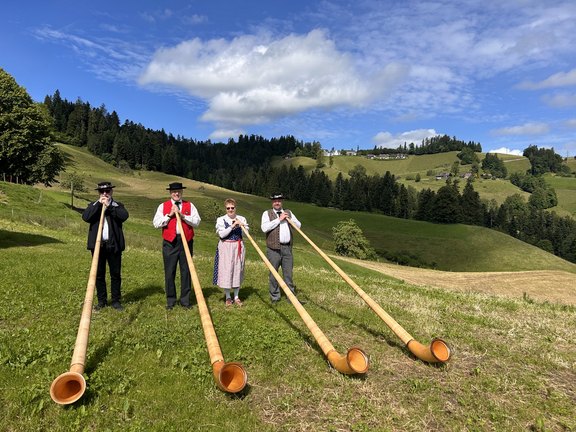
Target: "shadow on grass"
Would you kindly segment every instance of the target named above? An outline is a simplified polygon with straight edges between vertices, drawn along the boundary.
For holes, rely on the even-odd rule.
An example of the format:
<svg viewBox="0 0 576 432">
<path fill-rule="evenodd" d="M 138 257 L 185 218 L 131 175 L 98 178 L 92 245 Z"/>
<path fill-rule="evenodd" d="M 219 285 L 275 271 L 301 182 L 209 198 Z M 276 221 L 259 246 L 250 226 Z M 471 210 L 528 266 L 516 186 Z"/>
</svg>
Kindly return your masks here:
<svg viewBox="0 0 576 432">
<path fill-rule="evenodd" d="M 304 333 L 292 323 L 288 316 L 281 311 L 286 307 L 290 309 L 293 308 L 292 304 L 286 300 L 282 300 L 275 304 L 271 304 L 268 298 L 265 299 L 260 293 L 256 292 L 256 295 L 263 304 L 267 306 L 275 313 L 290 327 L 301 336 L 304 341 L 316 351 L 327 359 L 322 349 L 312 334 Z M 364 374 L 352 374 L 347 376 L 352 379 L 364 380 L 367 376 Z M 297 311 L 295 311 L 298 315 L 301 318 Z"/>
<path fill-rule="evenodd" d="M 225 297 L 224 290 L 216 286 L 212 286 L 208 287 L 203 287 L 202 289 L 203 295 L 206 301 L 212 297 L 216 297 L 220 300 L 224 301 Z M 239 293 L 239 298 L 243 301 L 247 300 L 258 291 L 252 286 L 248 285 L 249 286 L 241 286 Z M 231 296 L 233 296 L 233 291 L 231 288 Z M 192 289 L 192 296 L 194 297 L 194 292 Z"/>
<path fill-rule="evenodd" d="M 37 246 L 45 244 L 58 243 L 63 243 L 63 242 L 54 238 L 42 235 L 1 230 L 0 231 L 0 249 L 6 249 L 12 247 L 28 247 Z"/>
<path fill-rule="evenodd" d="M 389 346 L 394 347 L 401 347 L 404 346 L 386 336 L 380 331 L 372 328 L 362 323 L 355 322 L 348 316 L 336 311 L 332 308 L 322 305 L 312 300 L 308 300 L 310 304 L 321 309 L 326 312 L 332 314 L 336 316 L 342 320 L 350 323 L 354 326 L 370 334 L 376 338 L 380 339 L 384 339 Z M 370 308 L 367 312 L 374 313 Z M 386 328 L 387 326 L 383 321 L 382 323 Z"/>
<path fill-rule="evenodd" d="M 400 339 L 391 340 L 389 336 L 385 336 L 381 331 L 372 328 L 362 323 L 356 323 L 349 317 L 332 309 L 319 304 L 310 300 L 309 303 L 314 305 L 319 308 L 340 318 L 345 321 L 352 323 L 355 327 L 359 328 L 375 337 L 376 339 L 385 341 L 384 342 L 389 346 L 393 348 L 398 348 L 414 360 L 419 360 Z M 444 363 L 426 363 L 431 366 L 438 367 L 442 367 Z M 383 321 L 381 321 L 382 326 L 388 328 L 387 324 Z M 369 308 L 368 313 L 375 313 Z"/>
<path fill-rule="evenodd" d="M 295 326 L 289 318 L 283 313 L 279 309 L 284 307 L 284 305 L 292 307 L 288 302 L 283 301 L 279 302 L 275 305 L 271 304 L 268 298 L 264 298 L 260 293 L 256 292 L 255 294 L 259 299 L 261 303 L 269 307 L 273 311 L 291 328 L 296 332 L 314 349 L 319 353 L 323 355 L 323 351 L 322 350 L 314 338 L 310 334 L 306 334 L 302 332 L 299 328 Z"/>
<path fill-rule="evenodd" d="M 123 297 L 124 302 L 129 303 L 134 303 L 144 299 L 151 296 L 158 294 L 165 294 L 164 288 L 158 285 L 145 285 L 147 286 L 140 287 L 135 290 L 126 292 Z"/>
<path fill-rule="evenodd" d="M 67 208 L 76 212 L 79 214 L 82 214 L 86 208 L 87 207 L 81 207 L 73 206 L 69 204 L 64 204 L 66 208 Z"/>
<path fill-rule="evenodd" d="M 224 298 L 224 290 L 216 286 L 210 285 L 211 286 L 206 286 L 202 287 L 202 292 L 205 300 L 208 301 L 211 297 L 215 296 L 220 298 L 220 297 Z M 196 302 L 194 288 L 192 288 L 192 298 L 193 296 Z M 242 292 L 243 290 L 244 289 L 239 290 Z"/>
<path fill-rule="evenodd" d="M 100 344 L 90 356 L 86 364 L 84 375 L 90 377 L 97 370 L 99 365 L 104 361 L 115 343 L 117 331 L 111 331 L 111 332 L 104 342 Z M 109 307 L 98 313 L 111 314 L 113 320 L 118 320 L 123 328 L 124 328 L 132 324 L 135 319 L 140 315 L 141 304 L 137 304 L 135 308 L 118 312 Z M 98 397 L 98 394 L 101 389 L 98 385 L 90 387 L 90 382 L 88 381 L 85 393 L 81 399 L 75 403 L 90 404 Z"/>
</svg>

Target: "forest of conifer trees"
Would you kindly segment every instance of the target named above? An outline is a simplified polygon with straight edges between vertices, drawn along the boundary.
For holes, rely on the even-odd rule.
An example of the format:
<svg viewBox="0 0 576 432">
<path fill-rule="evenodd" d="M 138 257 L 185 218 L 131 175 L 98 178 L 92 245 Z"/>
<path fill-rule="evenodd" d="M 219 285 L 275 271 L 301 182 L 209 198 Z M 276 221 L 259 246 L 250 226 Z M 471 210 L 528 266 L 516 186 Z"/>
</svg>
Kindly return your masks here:
<svg viewBox="0 0 576 432">
<path fill-rule="evenodd" d="M 460 181 L 450 179 L 437 192 L 427 189 L 417 192 L 413 187 L 402 185 L 389 171 L 382 175 L 368 175 L 361 170 L 352 170 L 346 178 L 341 174 L 332 182 L 320 168 L 307 174 L 302 166 L 274 168 L 270 163 L 273 157 L 284 157 L 296 154 L 315 158 L 321 148 L 319 143 L 304 143 L 291 136 L 269 139 L 253 135 L 248 136 L 240 135 L 237 140 L 231 139 L 226 143 L 194 140 L 147 128 L 128 120 L 121 124 L 116 112 L 109 113 L 104 106 L 94 107 L 79 99 L 75 102 L 64 101 L 57 90 L 53 96 L 46 96 L 44 103 L 53 119 L 57 137 L 60 141 L 78 146 L 85 146 L 94 154 L 115 166 L 161 171 L 220 186 L 237 191 L 266 197 L 273 191 L 281 191 L 291 199 L 324 207 L 329 206 L 344 210 L 376 212 L 395 217 L 448 224 L 459 223 L 477 225 L 499 230 L 576 263 L 576 221 L 569 217 L 562 217 L 532 205 L 517 194 L 509 197 L 500 206 L 493 202 L 483 202 L 469 179 L 460 192 Z M 481 152 L 480 144 L 443 136 L 426 140 L 421 146 L 409 145 L 407 153 L 419 154 L 468 149 Z"/>
</svg>

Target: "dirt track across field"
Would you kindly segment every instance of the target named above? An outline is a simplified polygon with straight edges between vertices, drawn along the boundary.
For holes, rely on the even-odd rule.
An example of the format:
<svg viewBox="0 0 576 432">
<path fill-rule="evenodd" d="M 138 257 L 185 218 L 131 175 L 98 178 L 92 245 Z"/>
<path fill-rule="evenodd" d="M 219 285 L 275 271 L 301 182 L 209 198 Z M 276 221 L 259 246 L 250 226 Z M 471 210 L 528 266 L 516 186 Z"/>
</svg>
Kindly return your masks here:
<svg viewBox="0 0 576 432">
<path fill-rule="evenodd" d="M 337 256 L 336 258 L 352 262 L 414 285 L 436 287 L 465 292 L 478 292 L 506 296 L 514 298 L 522 298 L 525 292 L 530 299 L 570 305 L 576 305 L 576 274 L 563 271 L 533 271 L 511 272 L 449 272 L 400 266 L 392 264 L 365 261 Z"/>
</svg>

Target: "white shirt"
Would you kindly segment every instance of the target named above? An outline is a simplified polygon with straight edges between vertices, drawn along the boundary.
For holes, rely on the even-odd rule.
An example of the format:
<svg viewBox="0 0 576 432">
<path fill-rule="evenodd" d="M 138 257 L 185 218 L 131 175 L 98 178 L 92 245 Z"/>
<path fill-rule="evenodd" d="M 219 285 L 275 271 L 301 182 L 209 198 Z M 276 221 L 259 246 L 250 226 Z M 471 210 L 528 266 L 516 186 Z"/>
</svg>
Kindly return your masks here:
<svg viewBox="0 0 576 432">
<path fill-rule="evenodd" d="M 104 218 L 102 230 L 102 236 L 101 240 L 104 241 L 108 241 L 109 239 L 109 229 L 108 222 L 106 218 Z M 116 207 L 119 205 L 111 198 L 110 197 L 110 202 L 109 206 Z M 96 205 L 100 202 L 99 201 L 95 201 L 92 205 Z"/>
<path fill-rule="evenodd" d="M 167 226 L 171 218 L 167 215 L 164 214 L 164 203 L 161 203 L 158 207 L 153 220 L 153 226 L 156 228 L 161 228 Z M 191 208 L 191 214 L 187 215 L 181 214 L 181 219 L 189 225 L 193 227 L 198 227 L 201 219 L 197 210 L 194 205 L 190 202 Z M 176 230 L 177 234 L 180 234 L 178 227 L 176 224 Z M 169 200 L 174 204 L 175 204 L 175 200 Z"/>
<path fill-rule="evenodd" d="M 225 216 L 218 217 L 215 226 L 216 232 L 222 240 L 230 234 L 232 230 L 232 219 L 227 215 L 223 215 Z M 236 218 L 239 222 L 243 224 L 245 229 L 249 231 L 249 227 L 247 221 L 243 216 L 237 215 Z M 225 226 L 225 221 L 228 225 L 227 229 Z"/>
<path fill-rule="evenodd" d="M 263 212 L 261 222 L 261 228 L 264 233 L 266 233 L 274 229 L 280 224 L 279 238 L 281 244 L 286 244 L 290 243 L 291 237 L 289 226 L 286 220 L 281 221 L 277 218 L 270 220 L 268 214 L 268 210 Z M 291 214 L 291 220 L 297 228 L 301 228 L 301 224 L 292 211 Z M 285 210 L 281 209 L 277 210 L 273 208 L 272 210 L 276 213 L 279 211 L 283 212 Z"/>
</svg>

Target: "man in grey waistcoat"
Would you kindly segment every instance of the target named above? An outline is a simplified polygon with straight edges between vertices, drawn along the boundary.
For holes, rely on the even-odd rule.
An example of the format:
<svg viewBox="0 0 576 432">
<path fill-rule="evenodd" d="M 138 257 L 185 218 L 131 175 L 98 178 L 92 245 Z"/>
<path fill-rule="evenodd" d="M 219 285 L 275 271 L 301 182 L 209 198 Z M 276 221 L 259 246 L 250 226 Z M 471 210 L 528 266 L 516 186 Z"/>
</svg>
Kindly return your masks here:
<svg viewBox="0 0 576 432">
<path fill-rule="evenodd" d="M 275 193 L 270 196 L 272 203 L 272 208 L 263 212 L 261 220 L 261 229 L 266 235 L 267 252 L 266 253 L 268 259 L 277 272 L 281 266 L 284 281 L 293 293 L 295 293 L 292 276 L 293 270 L 293 260 L 292 249 L 293 237 L 292 228 L 286 219 L 289 218 L 300 229 L 301 223 L 291 211 L 283 208 L 283 204 L 284 196 L 280 193 Z M 269 277 L 269 288 L 271 300 L 273 304 L 277 303 L 281 298 L 281 292 L 279 286 L 271 271 Z"/>
</svg>

